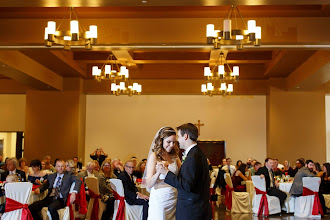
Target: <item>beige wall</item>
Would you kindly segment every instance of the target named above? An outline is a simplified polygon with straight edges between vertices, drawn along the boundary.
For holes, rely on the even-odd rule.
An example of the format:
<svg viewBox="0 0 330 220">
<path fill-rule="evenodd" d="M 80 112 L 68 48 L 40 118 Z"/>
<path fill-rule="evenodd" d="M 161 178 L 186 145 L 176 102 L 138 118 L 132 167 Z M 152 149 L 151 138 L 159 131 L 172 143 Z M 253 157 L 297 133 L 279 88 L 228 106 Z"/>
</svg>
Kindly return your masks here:
<svg viewBox="0 0 330 220">
<path fill-rule="evenodd" d="M 24 131 L 25 129 L 25 113 L 26 99 L 26 95 L 0 95 L 0 130 L 1 132 L 10 131 Z"/>
<path fill-rule="evenodd" d="M 226 141 L 226 150 L 227 156 L 231 157 L 235 162 L 239 159 L 245 160 L 250 156 L 262 161 L 266 155 L 266 96 L 236 96 L 226 97 L 186 96 L 151 96 L 140 96 L 136 97 L 101 95 L 87 95 L 86 120 L 86 150 L 85 155 L 86 161 L 90 160 L 88 155 L 96 148 L 103 147 L 105 151 L 109 154 L 111 158 L 118 157 L 123 160 L 127 160 L 130 156 L 136 156 L 140 159 L 147 157 L 152 140 L 156 132 L 163 126 L 170 126 L 175 127 L 188 122 L 197 123 L 197 119 L 206 125 L 201 128 L 201 134 L 200 139 L 218 139 Z"/>
<path fill-rule="evenodd" d="M 302 157 L 306 159 L 312 159 L 323 164 L 326 160 L 326 137 L 325 114 L 325 94 L 322 92 L 295 92 L 271 91 L 269 96 L 267 98 L 267 109 L 269 109 L 267 117 L 268 130 L 267 151 L 269 157 L 277 157 L 281 163 L 287 158 L 292 164 L 298 158 Z"/>
<path fill-rule="evenodd" d="M 16 155 L 16 139 L 17 137 L 16 132 L 0 132 L 0 140 L 3 140 L 3 160 L 7 157 L 15 157 Z"/>
<path fill-rule="evenodd" d="M 325 101 L 326 117 L 326 158 L 327 162 L 330 162 L 330 95 L 326 95 L 325 97 Z"/>
</svg>

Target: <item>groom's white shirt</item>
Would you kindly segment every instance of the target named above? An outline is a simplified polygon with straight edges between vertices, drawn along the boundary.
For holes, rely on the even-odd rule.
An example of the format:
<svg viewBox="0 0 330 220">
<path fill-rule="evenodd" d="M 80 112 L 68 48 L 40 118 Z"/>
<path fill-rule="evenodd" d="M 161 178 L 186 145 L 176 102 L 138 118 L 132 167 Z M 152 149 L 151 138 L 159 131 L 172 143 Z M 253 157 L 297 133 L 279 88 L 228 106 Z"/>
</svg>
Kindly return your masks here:
<svg viewBox="0 0 330 220">
<path fill-rule="evenodd" d="M 190 150 L 198 144 L 196 143 L 192 145 L 184 152 L 184 156 L 187 156 Z"/>
</svg>

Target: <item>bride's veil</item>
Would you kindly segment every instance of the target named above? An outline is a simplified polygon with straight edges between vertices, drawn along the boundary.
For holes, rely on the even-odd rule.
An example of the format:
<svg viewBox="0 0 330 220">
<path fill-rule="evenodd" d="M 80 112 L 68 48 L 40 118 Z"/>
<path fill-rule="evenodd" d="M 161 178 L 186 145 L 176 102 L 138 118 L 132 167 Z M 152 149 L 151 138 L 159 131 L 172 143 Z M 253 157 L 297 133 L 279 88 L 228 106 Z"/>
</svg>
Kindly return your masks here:
<svg viewBox="0 0 330 220">
<path fill-rule="evenodd" d="M 160 132 L 163 128 L 166 128 L 164 127 L 163 127 L 159 129 L 155 135 L 152 141 L 149 151 L 147 159 L 146 169 L 145 169 L 142 179 L 141 187 L 143 188 L 147 188 L 146 185 L 146 181 L 147 171 L 148 163 L 151 161 L 149 160 L 151 153 L 152 155 L 155 144 L 155 140 L 158 136 Z M 150 190 L 148 189 L 147 189 L 148 191 Z"/>
</svg>

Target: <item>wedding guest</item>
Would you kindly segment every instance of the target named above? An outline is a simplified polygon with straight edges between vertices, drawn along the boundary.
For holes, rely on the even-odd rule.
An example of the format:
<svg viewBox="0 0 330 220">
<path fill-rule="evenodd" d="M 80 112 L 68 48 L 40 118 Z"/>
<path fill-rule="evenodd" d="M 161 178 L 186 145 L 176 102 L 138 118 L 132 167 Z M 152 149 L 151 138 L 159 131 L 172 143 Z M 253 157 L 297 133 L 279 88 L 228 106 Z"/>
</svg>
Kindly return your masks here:
<svg viewBox="0 0 330 220">
<path fill-rule="evenodd" d="M 16 158 L 14 157 L 11 158 L 8 158 L 7 163 L 7 171 L 1 174 L 1 181 L 5 181 L 7 176 L 10 174 L 13 174 L 18 176 L 20 182 L 25 182 L 27 181 L 25 172 L 17 169 L 18 166 L 18 162 Z"/>
<path fill-rule="evenodd" d="M 32 160 L 30 164 L 30 167 L 32 167 L 32 171 L 28 176 L 28 181 L 36 185 L 40 185 L 42 184 L 44 180 L 48 179 L 48 174 L 45 172 L 41 170 L 41 164 L 40 160 L 36 159 L 37 160 Z"/>
<path fill-rule="evenodd" d="M 98 176 L 97 176 L 99 183 L 99 188 L 102 202 L 106 203 L 106 208 L 102 215 L 102 220 L 109 220 L 111 219 L 114 212 L 114 198 L 113 191 L 110 184 L 110 180 L 111 178 L 115 178 L 117 177 L 113 174 L 111 164 L 111 160 L 107 159 L 105 159 L 101 165 L 100 171 Z"/>
<path fill-rule="evenodd" d="M 144 173 L 146 166 L 146 162 L 145 164 L 142 160 L 141 162 L 139 162 L 136 168 L 136 177 L 140 179 L 141 179 Z"/>
<path fill-rule="evenodd" d="M 74 157 L 73 160 L 77 165 L 76 167 L 78 171 L 82 170 L 82 163 L 78 161 L 78 157 Z"/>
<path fill-rule="evenodd" d="M 275 176 L 282 176 L 282 171 L 279 167 L 279 163 L 277 158 L 275 158 L 273 159 L 274 163 L 273 171 Z"/>
<path fill-rule="evenodd" d="M 95 165 L 95 162 L 91 161 L 93 162 L 88 162 L 86 168 L 86 170 L 84 171 L 79 172 L 77 176 L 83 179 L 84 181 L 86 177 L 95 177 L 99 174 L 97 173 L 99 172 L 94 169 Z"/>
<path fill-rule="evenodd" d="M 226 164 L 227 165 L 223 166 L 222 170 L 223 170 L 227 173 L 228 173 L 232 176 L 233 174 L 236 170 L 235 166 L 231 165 L 232 160 L 230 159 L 232 158 L 227 158 L 226 160 Z"/>
<path fill-rule="evenodd" d="M 136 168 L 137 166 L 137 159 L 135 156 L 131 157 L 130 161 L 131 160 L 132 160 L 134 164 L 135 169 L 134 170 L 132 175 L 136 177 L 138 175 L 137 172 Z"/>
<path fill-rule="evenodd" d="M 73 175 L 77 175 L 78 171 L 77 173 L 77 166 L 74 160 L 67 160 L 66 163 L 66 168 L 65 168 L 67 172 L 71 172 Z"/>
<path fill-rule="evenodd" d="M 321 166 L 317 161 L 316 163 L 315 161 L 314 166 L 313 172 L 316 176 L 321 177 L 323 176 L 323 172 L 321 168 Z"/>
<path fill-rule="evenodd" d="M 50 165 L 48 161 L 47 160 L 43 160 L 41 163 L 41 170 L 48 174 L 51 174 L 52 172 L 50 169 Z"/>
<path fill-rule="evenodd" d="M 327 208 L 325 204 L 324 195 L 325 194 L 330 194 L 330 163 L 324 163 L 323 166 L 323 175 L 321 178 L 321 183 L 319 189 L 319 196 L 323 211 L 324 214 L 328 214 L 327 212 Z"/>
<path fill-rule="evenodd" d="M 3 160 L 3 156 L 1 154 L 0 157 L 0 167 L 2 167 L 5 163 Z"/>
<path fill-rule="evenodd" d="M 108 154 L 103 151 L 103 148 L 97 149 L 99 148 L 95 149 L 90 155 L 90 158 L 94 160 L 98 161 L 99 165 L 100 167 L 101 165 L 106 158 L 107 156 L 108 158 Z"/>
<path fill-rule="evenodd" d="M 237 170 L 240 166 L 242 163 L 241 159 L 240 161 L 239 159 L 236 163 L 235 169 Z"/>
<path fill-rule="evenodd" d="M 143 158 L 145 159 L 142 159 L 143 162 L 147 163 L 147 159 Z"/>
<path fill-rule="evenodd" d="M 293 176 L 289 175 L 292 177 L 296 177 L 295 176 L 299 169 L 301 169 L 304 165 L 304 159 L 303 161 L 300 157 L 300 159 L 297 159 L 296 162 L 296 167 L 294 170 L 293 168 L 292 175 Z"/>
<path fill-rule="evenodd" d="M 246 192 L 246 187 L 245 183 L 244 185 L 241 184 L 243 180 L 244 181 L 251 180 L 251 176 L 249 171 L 249 174 L 246 178 L 245 174 L 247 170 L 248 171 L 247 165 L 244 163 L 242 163 L 234 173 L 232 177 L 232 181 L 235 193 L 236 192 Z"/>
<path fill-rule="evenodd" d="M 249 170 L 251 167 L 253 167 L 252 160 L 253 162 L 252 158 L 248 158 L 246 163 Z"/>
<path fill-rule="evenodd" d="M 49 170 L 53 173 L 56 172 L 55 168 L 56 167 L 52 165 L 51 162 L 51 156 L 50 155 L 46 155 L 44 158 L 45 161 L 46 159 L 47 163 L 48 165 L 49 163 L 50 168 L 49 166 Z M 56 163 L 55 161 L 54 165 Z"/>
<path fill-rule="evenodd" d="M 255 162 L 253 166 L 250 170 L 251 172 L 251 176 L 256 175 L 256 173 L 259 169 L 261 167 L 261 163 L 259 162 Z"/>
<path fill-rule="evenodd" d="M 275 181 L 274 176 L 273 170 L 274 166 L 274 161 L 270 158 L 266 158 L 265 161 L 265 166 L 260 168 L 259 169 L 256 173 L 256 175 L 260 175 L 260 178 L 265 178 L 266 184 L 266 188 L 267 194 L 271 196 L 275 196 L 279 198 L 281 207 L 283 205 L 285 200 L 287 196 L 286 193 L 278 189 L 278 183 Z"/>
<path fill-rule="evenodd" d="M 123 172 L 118 176 L 118 179 L 122 180 L 123 185 L 124 189 L 125 198 L 126 202 L 130 205 L 142 205 L 143 207 L 143 215 L 142 220 L 147 220 L 148 216 L 148 207 L 149 207 L 148 203 L 149 197 L 139 192 L 137 188 L 134 183 L 132 175 L 135 168 L 134 163 L 131 159 L 125 163 L 125 168 Z"/>
<path fill-rule="evenodd" d="M 114 173 L 118 178 L 118 175 L 122 172 L 123 172 L 124 169 L 119 159 L 118 158 L 114 158 L 112 161 L 112 168 Z"/>
<path fill-rule="evenodd" d="M 223 189 L 225 189 L 226 185 L 224 177 L 225 171 L 225 170 L 221 169 L 227 164 L 226 162 L 226 158 L 223 158 L 222 161 L 222 165 L 221 163 L 218 167 L 218 172 L 216 180 L 213 188 L 216 189 L 218 186 L 222 188 Z"/>
<path fill-rule="evenodd" d="M 287 172 L 287 175 L 292 176 L 293 169 L 290 165 L 290 162 L 287 160 L 285 160 L 283 164 L 284 165 L 283 169 L 283 173 L 286 174 Z"/>
<path fill-rule="evenodd" d="M 28 172 L 29 174 L 29 169 L 27 165 L 26 167 L 27 161 L 25 158 L 20 158 L 18 161 L 19 166 L 16 168 L 19 170 L 21 170 L 25 172 L 27 176 Z"/>
<path fill-rule="evenodd" d="M 302 178 L 305 177 L 315 177 L 315 174 L 313 174 L 314 164 L 315 163 L 311 160 L 306 160 L 305 165 L 305 166 L 300 169 L 299 170 L 296 174 L 291 188 L 289 193 L 295 196 L 301 196 L 303 193 L 303 183 Z"/>
</svg>

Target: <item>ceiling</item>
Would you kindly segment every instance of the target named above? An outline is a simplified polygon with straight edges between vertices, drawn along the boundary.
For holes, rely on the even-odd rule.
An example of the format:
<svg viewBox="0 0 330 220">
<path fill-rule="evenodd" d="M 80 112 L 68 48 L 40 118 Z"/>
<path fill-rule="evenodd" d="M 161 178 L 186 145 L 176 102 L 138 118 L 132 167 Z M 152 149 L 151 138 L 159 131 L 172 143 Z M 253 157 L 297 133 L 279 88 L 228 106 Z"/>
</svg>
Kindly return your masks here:
<svg viewBox="0 0 330 220">
<path fill-rule="evenodd" d="M 92 66 L 96 65 L 100 67 L 106 62 L 109 54 L 113 54 L 117 63 L 127 65 L 132 79 L 142 84 L 144 94 L 201 94 L 200 87 L 204 80 L 203 67 L 215 64 L 220 52 L 227 53 L 226 60 L 230 66 L 236 65 L 240 66 L 240 80 L 234 86 L 234 95 L 267 95 L 271 89 L 309 91 L 322 89 L 327 91 L 330 72 L 330 0 L 300 0 L 282 1 L 278 0 L 252 1 L 236 1 L 242 15 L 246 20 L 254 18 L 262 28 L 262 44 L 259 48 L 252 45 L 244 46 L 244 50 L 238 52 L 235 47 L 225 46 L 218 50 L 213 49 L 213 45 L 207 45 L 205 34 L 206 24 L 211 23 L 219 24 L 230 7 L 230 1 L 199 1 L 195 0 L 173 1 L 149 1 L 145 4 L 138 0 L 107 1 L 103 0 L 95 1 L 54 1 L 32 0 L 28 1 L 14 0 L 6 1 L 0 0 L 0 26 L 2 30 L 0 37 L 0 93 L 25 93 L 29 90 L 49 90 L 53 91 L 78 90 L 88 94 L 110 94 L 109 81 L 96 82 L 91 75 Z M 95 23 L 98 27 L 98 43 L 90 52 L 80 47 L 74 47 L 68 52 L 58 45 L 47 49 L 43 43 L 43 32 L 48 20 L 61 21 L 68 6 L 75 6 L 81 23 L 87 27 Z"/>
</svg>

